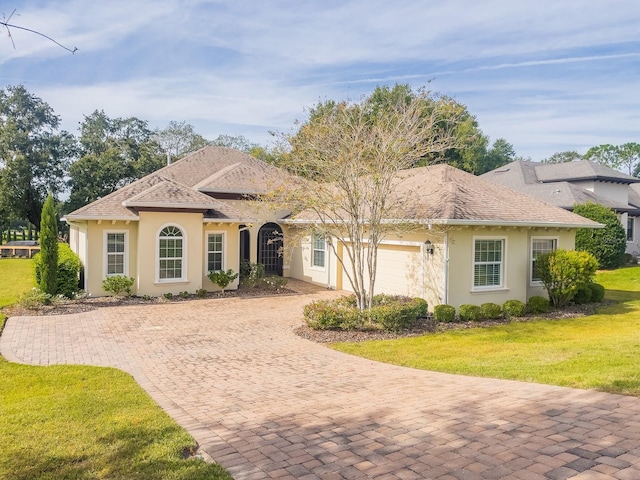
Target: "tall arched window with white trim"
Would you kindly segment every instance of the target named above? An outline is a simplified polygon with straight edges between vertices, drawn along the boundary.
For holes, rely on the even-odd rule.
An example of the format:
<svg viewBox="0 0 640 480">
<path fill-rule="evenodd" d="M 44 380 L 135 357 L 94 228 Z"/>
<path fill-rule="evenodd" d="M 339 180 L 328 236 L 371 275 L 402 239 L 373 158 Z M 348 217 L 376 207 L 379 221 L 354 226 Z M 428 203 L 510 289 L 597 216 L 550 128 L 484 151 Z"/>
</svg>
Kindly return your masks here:
<svg viewBox="0 0 640 480">
<path fill-rule="evenodd" d="M 158 239 L 158 278 L 160 281 L 183 280 L 184 258 L 184 247 L 183 249 L 184 236 L 182 230 L 175 226 L 171 225 L 165 227 L 160 231 Z"/>
</svg>

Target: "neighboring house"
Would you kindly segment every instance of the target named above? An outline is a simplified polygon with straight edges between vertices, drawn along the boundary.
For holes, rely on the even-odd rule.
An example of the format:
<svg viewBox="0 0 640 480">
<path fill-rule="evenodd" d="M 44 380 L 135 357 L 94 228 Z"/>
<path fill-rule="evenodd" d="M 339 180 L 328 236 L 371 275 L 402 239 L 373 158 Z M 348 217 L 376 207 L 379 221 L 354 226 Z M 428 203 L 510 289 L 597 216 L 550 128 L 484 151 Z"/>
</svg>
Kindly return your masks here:
<svg viewBox="0 0 640 480">
<path fill-rule="evenodd" d="M 338 289 L 351 289 L 344 271 L 330 247 L 335 239 L 320 237 L 298 239 L 300 229 L 315 221 L 302 215 L 291 218 L 288 211 L 274 212 L 266 208 L 260 210 L 251 200 L 291 180 L 287 173 L 238 151 L 217 147 L 206 147 L 66 216 L 70 229 L 70 246 L 80 257 L 84 267 L 84 289 L 94 295 L 105 295 L 100 285 L 108 275 L 127 275 L 135 278 L 135 292 L 139 295 L 160 295 L 166 293 L 194 292 L 199 289 L 216 290 L 206 276 L 210 270 L 230 269 L 238 272 L 241 258 L 265 264 L 267 272 L 295 278 Z M 425 298 L 431 307 L 445 302 L 457 306 L 464 303 L 503 302 L 511 298 L 525 301 L 533 295 L 543 295 L 544 291 L 535 274 L 535 260 L 538 255 L 559 248 L 573 249 L 576 228 L 597 228 L 599 224 L 559 208 L 445 165 L 439 165 L 402 171 L 391 194 L 403 202 L 396 219 L 415 226 L 411 231 L 385 239 L 379 250 L 376 293 L 413 295 Z M 345 245 L 336 245 L 337 256 L 346 264 Z"/>
<path fill-rule="evenodd" d="M 378 250 L 376 293 L 383 293 L 416 296 L 426 299 L 430 307 L 445 303 L 458 307 L 466 303 L 479 305 L 488 302 L 501 304 L 510 299 L 517 299 L 526 302 L 533 295 L 547 295 L 535 271 L 535 258 L 558 248 L 573 249 L 576 228 L 597 228 L 601 225 L 572 213 L 523 194 L 513 191 L 447 165 L 436 165 L 402 171 L 394 187 L 394 195 L 400 206 L 395 217 L 387 220 L 416 225 L 408 232 L 384 239 Z M 327 244 L 333 241 L 337 255 L 349 267 L 343 244 L 335 244 L 335 240 L 313 236 L 291 250 L 289 276 L 339 289 L 351 290 L 351 286 L 333 251 Z M 317 217 L 303 214 L 283 221 L 292 229 L 317 222 Z"/>
<path fill-rule="evenodd" d="M 637 256 L 640 255 L 640 179 L 588 160 L 550 164 L 527 161 L 516 161 L 481 175 L 485 179 L 527 194 L 568 210 L 573 210 L 575 205 L 589 202 L 605 205 L 616 212 L 627 234 L 627 245 L 626 252 Z"/>
</svg>

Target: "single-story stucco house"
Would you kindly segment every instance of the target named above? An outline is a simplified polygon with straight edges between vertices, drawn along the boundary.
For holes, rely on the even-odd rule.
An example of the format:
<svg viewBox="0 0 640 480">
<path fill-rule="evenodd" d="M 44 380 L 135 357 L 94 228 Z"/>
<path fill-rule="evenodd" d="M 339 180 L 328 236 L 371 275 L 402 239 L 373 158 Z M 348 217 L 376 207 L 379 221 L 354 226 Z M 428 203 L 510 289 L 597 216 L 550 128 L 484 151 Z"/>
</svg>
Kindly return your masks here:
<svg viewBox="0 0 640 480">
<path fill-rule="evenodd" d="M 287 173 L 241 152 L 221 147 L 206 147 L 190 155 L 67 215 L 65 219 L 70 227 L 70 246 L 80 256 L 84 269 L 84 289 L 93 295 L 105 295 L 101 282 L 109 275 L 126 275 L 135 278 L 135 294 L 157 296 L 167 293 L 194 292 L 201 288 L 212 291 L 218 288 L 207 279 L 208 271 L 226 269 L 238 271 L 241 259 L 264 264 L 267 272 L 299 279 L 337 289 L 351 289 L 339 259 L 348 265 L 343 246 L 331 238 L 297 235 L 301 230 L 316 221 L 301 214 L 292 218 L 290 212 L 258 207 L 254 199 L 289 180 Z M 402 222 L 415 222 L 415 228 L 384 240 L 379 249 L 376 292 L 424 297 L 431 307 L 444 303 L 456 306 L 465 303 L 503 302 L 510 299 L 525 301 L 533 295 L 544 295 L 543 287 L 535 277 L 535 260 L 539 254 L 559 248 L 573 249 L 576 228 L 598 228 L 599 224 L 542 201 L 445 165 L 437 165 L 402 171 L 395 183 L 393 195 L 405 196 Z"/>
<path fill-rule="evenodd" d="M 627 235 L 626 252 L 635 256 L 640 256 L 640 179 L 595 162 L 586 160 L 558 163 L 544 163 L 518 160 L 485 173 L 480 177 L 543 200 L 554 205 L 571 211 L 576 204 L 595 203 L 609 207 L 616 213 Z"/>
</svg>

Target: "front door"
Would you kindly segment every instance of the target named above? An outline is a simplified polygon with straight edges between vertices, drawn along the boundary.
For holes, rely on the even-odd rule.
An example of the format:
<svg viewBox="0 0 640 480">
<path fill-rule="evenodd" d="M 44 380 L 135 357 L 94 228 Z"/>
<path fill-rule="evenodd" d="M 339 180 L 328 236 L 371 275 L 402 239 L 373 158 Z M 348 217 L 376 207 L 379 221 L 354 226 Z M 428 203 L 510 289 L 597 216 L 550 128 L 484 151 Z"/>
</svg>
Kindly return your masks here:
<svg viewBox="0 0 640 480">
<path fill-rule="evenodd" d="M 282 276 L 283 272 L 283 236 L 281 227 L 274 223 L 267 223 L 260 228 L 258 235 L 258 263 L 264 264 L 265 274 L 274 274 Z"/>
</svg>

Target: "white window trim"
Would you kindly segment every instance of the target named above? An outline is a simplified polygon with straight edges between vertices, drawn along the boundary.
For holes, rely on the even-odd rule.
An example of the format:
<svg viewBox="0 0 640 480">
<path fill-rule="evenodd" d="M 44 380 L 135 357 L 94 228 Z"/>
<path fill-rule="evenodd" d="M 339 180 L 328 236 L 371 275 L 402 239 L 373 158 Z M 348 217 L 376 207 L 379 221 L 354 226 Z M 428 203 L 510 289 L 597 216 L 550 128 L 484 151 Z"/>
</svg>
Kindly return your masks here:
<svg viewBox="0 0 640 480">
<path fill-rule="evenodd" d="M 494 235 L 489 236 L 473 236 L 471 247 L 471 293 L 479 293 L 497 291 L 503 291 L 508 290 L 507 275 L 507 263 L 508 239 L 506 236 Z M 487 240 L 502 241 L 501 279 L 501 285 L 481 286 L 475 286 L 475 244 L 479 240 Z"/>
<path fill-rule="evenodd" d="M 103 230 L 103 278 L 120 275 L 129 276 L 129 232 L 126 230 Z M 108 274 L 108 234 L 124 234 L 124 272 L 121 274 Z"/>
<path fill-rule="evenodd" d="M 529 251 L 529 286 L 534 287 L 538 287 L 543 286 L 542 281 L 537 281 L 533 280 L 533 242 L 536 240 L 555 240 L 555 250 L 559 249 L 559 237 L 555 236 L 533 236 L 530 238 Z"/>
<path fill-rule="evenodd" d="M 205 249 L 206 247 L 204 262 L 204 266 L 205 276 L 207 276 L 209 272 L 208 265 L 209 248 L 208 239 L 209 235 L 222 235 L 222 270 L 226 270 L 227 260 L 227 238 L 226 231 L 205 231 Z"/>
<path fill-rule="evenodd" d="M 187 273 L 187 234 L 186 229 L 179 224 L 174 222 L 163 224 L 157 231 L 155 237 L 155 284 L 186 283 L 188 278 Z M 180 278 L 160 279 L 160 259 L 159 255 L 160 235 L 163 229 L 170 226 L 178 228 L 182 233 L 182 275 Z"/>
<path fill-rule="evenodd" d="M 323 266 L 314 265 L 314 251 L 322 251 L 319 249 L 315 249 L 315 239 L 321 235 L 312 234 L 310 240 L 310 252 L 311 250 L 310 259 L 310 269 L 318 271 L 326 271 L 327 259 L 327 240 L 325 236 L 324 240 L 324 262 Z"/>
</svg>

